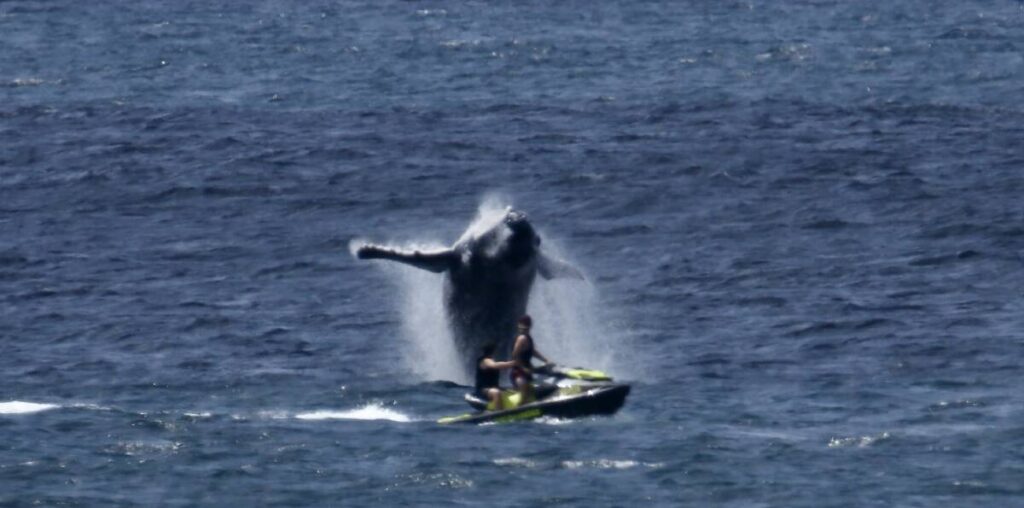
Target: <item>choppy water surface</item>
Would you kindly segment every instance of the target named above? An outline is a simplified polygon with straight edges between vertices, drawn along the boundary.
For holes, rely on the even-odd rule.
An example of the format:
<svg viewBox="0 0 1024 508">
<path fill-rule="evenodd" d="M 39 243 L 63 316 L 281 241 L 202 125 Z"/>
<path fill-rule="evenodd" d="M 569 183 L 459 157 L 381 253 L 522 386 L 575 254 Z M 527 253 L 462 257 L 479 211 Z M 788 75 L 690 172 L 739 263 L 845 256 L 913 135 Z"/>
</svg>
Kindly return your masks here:
<svg viewBox="0 0 1024 508">
<path fill-rule="evenodd" d="M 508 506 L 1012 506 L 1024 502 L 1024 400 L 1021 395 L 1024 261 L 1024 111 L 1020 102 L 1024 65 L 1024 13 L 1019 2 L 908 2 L 106 2 L 0 2 L 0 475 L 0 504 L 90 506 L 494 504 Z M 589 281 L 539 283 L 533 299 L 539 348 L 562 362 L 600 366 L 635 386 L 625 408 L 612 418 L 461 428 L 439 427 L 434 419 L 465 410 L 446 361 L 439 279 L 428 274 L 351 259 L 352 239 L 421 245 L 450 244 L 484 206 L 511 204 L 528 212 L 550 246 L 583 269 Z"/>
</svg>

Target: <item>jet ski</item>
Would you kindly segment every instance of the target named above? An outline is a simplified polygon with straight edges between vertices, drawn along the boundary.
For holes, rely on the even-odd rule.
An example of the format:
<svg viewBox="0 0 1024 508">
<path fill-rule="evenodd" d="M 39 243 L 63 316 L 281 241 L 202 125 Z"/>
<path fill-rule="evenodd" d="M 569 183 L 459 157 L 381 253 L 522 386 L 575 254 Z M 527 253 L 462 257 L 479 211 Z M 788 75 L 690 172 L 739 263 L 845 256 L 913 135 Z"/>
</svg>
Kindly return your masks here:
<svg viewBox="0 0 1024 508">
<path fill-rule="evenodd" d="M 621 408 L 631 388 L 628 384 L 615 383 L 610 376 L 600 371 L 547 365 L 535 369 L 534 400 L 522 404 L 519 392 L 514 390 L 505 390 L 501 394 L 504 410 L 488 410 L 488 402 L 469 392 L 464 397 L 467 403 L 478 412 L 442 418 L 437 422 L 442 424 L 465 423 L 477 424 L 495 422 L 500 423 L 533 419 L 543 416 L 562 418 L 572 418 L 596 415 L 612 415 Z"/>
</svg>

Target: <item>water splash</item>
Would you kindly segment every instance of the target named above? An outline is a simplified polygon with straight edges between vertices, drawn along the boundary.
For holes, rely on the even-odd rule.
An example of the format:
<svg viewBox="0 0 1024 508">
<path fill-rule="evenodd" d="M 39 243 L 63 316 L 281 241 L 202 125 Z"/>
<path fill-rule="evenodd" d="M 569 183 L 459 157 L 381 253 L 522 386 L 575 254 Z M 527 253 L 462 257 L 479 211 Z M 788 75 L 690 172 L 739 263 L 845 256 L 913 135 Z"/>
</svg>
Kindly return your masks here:
<svg viewBox="0 0 1024 508">
<path fill-rule="evenodd" d="M 39 412 L 47 410 L 59 408 L 61 406 L 54 404 L 38 403 L 19 401 L 0 402 L 0 414 L 27 414 Z"/>
<path fill-rule="evenodd" d="M 403 349 L 405 363 L 421 378 L 432 380 L 449 380 L 467 384 L 469 380 L 464 378 L 462 364 L 448 324 L 443 302 L 443 276 L 399 264 L 389 264 L 389 270 L 397 280 L 401 295 L 401 320 L 402 336 L 408 346 Z M 424 250 L 447 247 L 439 243 L 412 246 Z"/>
<path fill-rule="evenodd" d="M 421 378 L 432 380 L 450 380 L 463 383 L 469 381 L 462 378 L 462 367 L 448 325 L 443 302 L 443 276 L 397 263 L 381 263 L 377 266 L 394 283 L 401 320 L 401 339 L 405 346 L 400 348 L 402 357 L 408 367 Z M 385 247 L 398 249 L 427 251 L 448 248 L 442 241 L 421 241 L 399 244 L 394 242 L 384 243 Z M 354 258 L 358 248 L 369 243 L 363 239 L 353 239 L 348 245 Z"/>
<path fill-rule="evenodd" d="M 507 210 L 512 207 L 510 199 L 506 196 L 496 193 L 491 193 L 484 197 L 477 211 L 477 215 L 457 242 L 461 242 L 470 238 L 478 236 L 492 229 L 504 220 Z"/>
<path fill-rule="evenodd" d="M 626 374 L 625 370 L 633 363 L 628 354 L 629 348 L 623 346 L 622 341 L 626 335 L 606 311 L 596 287 L 589 276 L 587 281 L 561 279 L 546 281 L 538 277 L 531 295 L 528 311 L 534 319 L 533 335 L 538 349 L 554 362 L 567 366 L 603 370 L 616 377 Z M 546 254 L 568 261 L 575 266 L 580 267 L 550 235 L 541 232 L 544 243 L 543 248 Z"/>
<path fill-rule="evenodd" d="M 327 410 L 321 410 L 296 414 L 294 418 L 302 420 L 325 420 L 332 419 L 373 421 L 371 420 L 384 420 L 403 423 L 412 421 L 410 417 L 392 409 L 386 408 L 378 403 L 372 403 L 356 409 L 343 411 Z"/>
</svg>

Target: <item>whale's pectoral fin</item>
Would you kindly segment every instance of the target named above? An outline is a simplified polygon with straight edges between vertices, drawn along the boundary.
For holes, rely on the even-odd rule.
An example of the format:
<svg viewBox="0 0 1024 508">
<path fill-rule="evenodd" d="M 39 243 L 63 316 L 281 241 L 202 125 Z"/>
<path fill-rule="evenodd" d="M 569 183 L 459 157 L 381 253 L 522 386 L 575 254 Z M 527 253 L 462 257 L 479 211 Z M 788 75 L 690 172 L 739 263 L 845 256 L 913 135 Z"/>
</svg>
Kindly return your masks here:
<svg viewBox="0 0 1024 508">
<path fill-rule="evenodd" d="M 384 259 L 399 262 L 436 273 L 440 273 L 450 269 L 459 262 L 460 256 L 451 249 L 444 249 L 426 252 L 416 251 L 404 251 L 370 244 L 358 247 L 355 251 L 356 257 L 360 259 Z"/>
<path fill-rule="evenodd" d="M 580 280 L 586 279 L 579 270 L 570 264 L 564 261 L 550 257 L 541 254 L 538 261 L 538 272 L 543 278 L 548 280 L 556 278 L 572 278 Z"/>
</svg>

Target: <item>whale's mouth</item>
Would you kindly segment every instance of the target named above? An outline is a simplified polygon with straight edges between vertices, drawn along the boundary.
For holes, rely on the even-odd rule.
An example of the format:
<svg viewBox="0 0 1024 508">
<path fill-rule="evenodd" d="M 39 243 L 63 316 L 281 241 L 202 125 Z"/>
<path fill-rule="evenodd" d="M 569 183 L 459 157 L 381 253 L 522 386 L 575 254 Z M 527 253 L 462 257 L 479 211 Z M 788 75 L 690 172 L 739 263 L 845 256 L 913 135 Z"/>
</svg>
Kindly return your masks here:
<svg viewBox="0 0 1024 508">
<path fill-rule="evenodd" d="M 529 221 L 525 213 L 516 211 L 509 211 L 506 215 L 504 221 L 506 225 L 512 233 L 511 241 L 515 244 L 524 244 L 524 248 L 536 248 L 539 244 L 539 239 L 532 225 Z"/>
<path fill-rule="evenodd" d="M 505 224 L 511 227 L 515 227 L 524 223 L 527 223 L 528 219 L 526 213 L 519 211 L 509 210 L 506 214 L 504 220 Z"/>
<path fill-rule="evenodd" d="M 510 210 L 505 217 L 504 222 L 511 232 L 511 236 L 506 247 L 506 262 L 515 269 L 527 263 L 533 256 L 536 248 L 539 244 L 539 238 L 536 234 L 525 213 Z"/>
<path fill-rule="evenodd" d="M 504 218 L 504 222 L 512 231 L 516 236 L 523 235 L 533 235 L 535 234 L 526 214 L 518 211 L 509 211 Z"/>
</svg>

